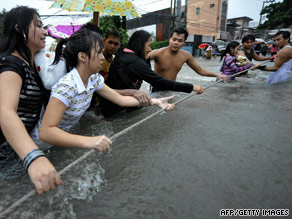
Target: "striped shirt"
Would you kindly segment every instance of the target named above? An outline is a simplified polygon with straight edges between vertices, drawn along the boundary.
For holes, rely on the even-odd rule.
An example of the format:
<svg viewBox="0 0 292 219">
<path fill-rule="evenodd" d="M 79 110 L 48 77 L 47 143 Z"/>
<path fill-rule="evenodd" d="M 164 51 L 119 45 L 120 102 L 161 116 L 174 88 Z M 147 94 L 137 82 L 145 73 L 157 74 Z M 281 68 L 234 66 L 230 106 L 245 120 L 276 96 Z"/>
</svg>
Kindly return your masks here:
<svg viewBox="0 0 292 219">
<path fill-rule="evenodd" d="M 240 66 L 236 65 L 236 62 L 235 57 L 230 55 L 231 54 L 226 54 L 222 65 L 220 71 L 222 75 L 225 75 L 229 76 L 241 71 L 248 69 L 253 65 L 249 63 L 243 66 Z"/>
<path fill-rule="evenodd" d="M 29 134 L 36 125 L 39 119 L 42 107 L 43 107 L 45 96 L 45 89 L 38 74 L 35 69 L 34 72 L 25 62 L 16 56 L 8 55 L 9 56 L 4 56 L 0 58 L 0 73 L 7 71 L 11 71 L 17 73 L 22 79 L 22 85 L 19 98 L 19 102 L 17 110 L 17 113 L 21 120 L 24 124 Z M 4 142 L 5 138 L 1 130 L 0 131 L 0 144 Z"/>
</svg>

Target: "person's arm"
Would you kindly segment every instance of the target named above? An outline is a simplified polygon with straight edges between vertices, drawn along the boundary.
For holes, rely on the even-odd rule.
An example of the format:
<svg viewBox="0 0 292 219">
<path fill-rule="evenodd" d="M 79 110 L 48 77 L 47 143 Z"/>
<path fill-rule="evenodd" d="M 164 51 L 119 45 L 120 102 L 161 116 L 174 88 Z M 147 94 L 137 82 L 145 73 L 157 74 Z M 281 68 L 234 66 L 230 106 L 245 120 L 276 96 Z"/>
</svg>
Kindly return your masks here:
<svg viewBox="0 0 292 219">
<path fill-rule="evenodd" d="M 147 82 L 153 86 L 158 88 L 159 89 L 164 90 L 168 90 L 184 92 L 189 93 L 193 91 L 197 92 L 200 94 L 204 92 L 203 88 L 201 86 L 188 83 L 186 83 L 178 82 L 166 79 L 162 77 L 151 69 L 146 63 L 145 61 L 141 60 L 140 60 L 133 63 L 132 63 L 128 66 L 132 74 L 134 74 L 139 78 Z"/>
<path fill-rule="evenodd" d="M 278 54 L 276 59 L 275 60 L 274 66 L 268 67 L 263 68 L 265 69 L 261 69 L 261 70 L 266 71 L 277 71 L 285 62 L 289 61 L 292 57 L 292 52 L 289 53 L 289 48 L 285 49 L 284 49 Z"/>
<path fill-rule="evenodd" d="M 115 89 L 115 91 L 124 96 L 132 96 L 138 100 L 141 106 L 147 106 L 151 104 L 151 99 L 149 95 L 142 91 L 137 90 L 133 89 L 127 89 L 121 90 Z"/>
<path fill-rule="evenodd" d="M 135 98 L 131 96 L 123 96 L 116 92 L 116 90 L 114 90 L 109 87 L 105 84 L 104 84 L 102 88 L 97 91 L 98 95 L 99 95 L 108 100 L 120 106 L 125 107 L 133 107 L 140 106 L 140 102 Z M 161 108 L 163 108 L 167 106 L 168 104 L 168 110 L 173 109 L 173 104 L 169 104 L 168 101 L 169 100 L 173 98 L 173 96 L 169 97 L 155 99 L 151 99 L 151 104 L 153 104 L 158 106 Z"/>
<path fill-rule="evenodd" d="M 191 68 L 196 72 L 202 76 L 213 77 L 215 77 L 219 79 L 219 80 L 222 79 L 226 82 L 228 78 L 225 76 L 220 75 L 222 74 L 215 73 L 202 68 L 201 66 L 197 64 L 197 63 L 191 55 L 189 53 L 188 57 L 187 62 L 186 62 L 190 68 Z"/>
<path fill-rule="evenodd" d="M 109 151 L 111 142 L 105 135 L 91 137 L 78 135 L 69 133 L 63 130 L 58 127 L 64 113 L 67 107 L 64 103 L 55 97 L 51 97 L 45 112 L 41 125 L 39 135 L 41 140 L 50 144 L 58 146 L 68 147 L 91 148 L 96 148 L 99 152 L 105 151 Z"/>
<path fill-rule="evenodd" d="M 39 149 L 29 135 L 23 123 L 17 114 L 17 109 L 19 101 L 20 92 L 22 84 L 22 80 L 20 76 L 16 73 L 11 71 L 7 71 L 0 74 L 0 125 L 3 133 L 6 139 L 11 146 L 22 160 L 24 159 L 26 155 L 30 153 L 32 150 Z M 55 186 L 62 184 L 62 180 L 54 167 L 46 157 L 42 156 L 35 159 L 28 168 L 28 173 L 38 193 L 41 194 L 55 188 Z"/>
<path fill-rule="evenodd" d="M 156 58 L 159 54 L 160 49 L 156 49 L 151 51 L 149 56 L 150 60 L 155 60 Z"/>
<path fill-rule="evenodd" d="M 253 53 L 253 59 L 255 59 L 257 61 L 263 61 L 268 60 L 272 60 L 272 57 L 264 57 L 257 55 L 255 51 Z"/>
</svg>

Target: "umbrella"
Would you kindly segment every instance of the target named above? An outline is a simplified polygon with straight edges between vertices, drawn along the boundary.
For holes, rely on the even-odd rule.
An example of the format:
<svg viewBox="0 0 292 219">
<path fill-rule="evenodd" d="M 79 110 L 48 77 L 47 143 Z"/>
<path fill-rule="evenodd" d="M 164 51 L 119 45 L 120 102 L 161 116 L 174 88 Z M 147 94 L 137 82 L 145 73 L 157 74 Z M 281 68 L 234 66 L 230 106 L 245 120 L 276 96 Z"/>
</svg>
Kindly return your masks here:
<svg viewBox="0 0 292 219">
<path fill-rule="evenodd" d="M 261 44 L 265 44 L 265 41 L 264 40 L 260 38 L 256 38 L 255 40 L 256 42 Z"/>
<path fill-rule="evenodd" d="M 199 45 L 200 50 L 201 49 L 205 49 L 206 46 L 209 46 L 209 44 L 205 43 L 203 43 Z"/>
<path fill-rule="evenodd" d="M 127 0 L 55 0 L 53 4 L 52 3 L 51 8 L 61 8 L 65 10 L 72 11 L 94 12 L 93 17 L 95 25 L 99 23 L 98 22 L 99 13 L 103 15 L 114 15 L 125 16 L 129 18 L 132 17 L 140 17 L 135 7 L 132 3 L 131 1 Z"/>
<path fill-rule="evenodd" d="M 221 40 L 216 40 L 212 42 L 212 44 L 219 45 L 225 45 L 226 44 L 225 41 Z"/>
<path fill-rule="evenodd" d="M 82 26 L 83 25 L 75 25 L 71 24 L 73 25 L 60 25 L 52 26 L 48 28 L 47 29 L 49 33 L 52 37 L 61 38 L 68 38 L 75 32 L 79 30 Z"/>
</svg>

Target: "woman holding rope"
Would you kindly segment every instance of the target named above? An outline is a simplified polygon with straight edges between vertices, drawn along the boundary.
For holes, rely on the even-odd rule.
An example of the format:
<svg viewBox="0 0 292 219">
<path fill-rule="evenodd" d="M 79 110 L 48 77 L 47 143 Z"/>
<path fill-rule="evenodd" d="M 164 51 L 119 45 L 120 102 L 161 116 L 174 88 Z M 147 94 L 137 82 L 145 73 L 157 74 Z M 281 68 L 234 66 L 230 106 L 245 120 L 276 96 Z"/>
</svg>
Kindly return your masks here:
<svg viewBox="0 0 292 219">
<path fill-rule="evenodd" d="M 40 19 L 39 15 L 35 9 L 21 6 L 14 8 L 6 14 L 4 21 L 3 39 L 0 49 L 0 125 L 0 166 L 2 167 L 15 157 L 15 152 L 23 160 L 25 168 L 34 184 L 38 194 L 41 194 L 55 188 L 55 186 L 62 184 L 61 178 L 52 164 L 34 142 L 29 135 L 36 125 L 40 117 L 41 110 L 44 104 L 45 96 L 45 89 L 37 72 L 33 61 L 36 53 L 40 50 L 45 47 L 46 32 Z"/>
<path fill-rule="evenodd" d="M 62 39 L 57 46 L 55 59 L 54 63 L 56 64 L 64 57 L 68 73 L 59 80 L 52 88 L 51 96 L 41 124 L 39 133 L 40 139 L 50 144 L 67 147 L 94 148 L 101 152 L 104 151 L 109 151 L 111 143 L 110 139 L 103 135 L 90 137 L 72 134 L 67 131 L 78 122 L 89 106 L 94 92 L 106 99 L 114 103 L 124 107 L 135 107 L 140 105 L 140 102 L 135 98 L 131 96 L 123 96 L 105 85 L 103 77 L 97 73 L 101 68 L 103 59 L 104 58 L 102 53 L 103 47 L 103 42 L 101 36 L 95 32 L 85 29 L 81 29 L 73 34 L 69 39 Z M 170 110 L 174 108 L 174 104 L 168 104 L 168 100 L 172 99 L 174 96 L 156 99 L 150 99 L 151 103 L 160 107 Z"/>
<path fill-rule="evenodd" d="M 204 90 L 201 86 L 188 83 L 174 82 L 176 81 L 169 80 L 162 77 L 151 69 L 150 63 L 146 61 L 149 57 L 150 51 L 151 53 L 152 38 L 151 34 L 143 30 L 139 30 L 134 33 L 129 40 L 127 48 L 117 54 L 110 67 L 108 78 L 105 83 L 110 87 L 117 90 L 119 92 L 125 92 L 129 89 L 134 89 L 139 90 L 142 84 L 143 80 L 147 82 L 160 90 L 169 90 L 190 93 L 193 91 L 195 91 L 201 94 Z M 100 102 L 101 111 L 104 116 L 108 117 L 120 111 L 127 110 L 127 108 L 122 108 L 102 98 Z"/>
<path fill-rule="evenodd" d="M 235 41 L 231 41 L 227 46 L 225 51 L 224 52 L 221 57 L 221 62 L 223 58 L 224 59 L 220 70 L 222 75 L 227 76 L 229 77 L 228 80 L 234 80 L 235 78 L 236 77 L 231 77 L 233 75 L 236 73 L 246 70 L 254 66 L 251 70 L 255 69 L 259 64 L 248 63 L 248 62 L 245 63 L 240 60 L 240 58 L 237 54 L 238 50 L 239 50 L 240 46 L 239 42 Z"/>
</svg>

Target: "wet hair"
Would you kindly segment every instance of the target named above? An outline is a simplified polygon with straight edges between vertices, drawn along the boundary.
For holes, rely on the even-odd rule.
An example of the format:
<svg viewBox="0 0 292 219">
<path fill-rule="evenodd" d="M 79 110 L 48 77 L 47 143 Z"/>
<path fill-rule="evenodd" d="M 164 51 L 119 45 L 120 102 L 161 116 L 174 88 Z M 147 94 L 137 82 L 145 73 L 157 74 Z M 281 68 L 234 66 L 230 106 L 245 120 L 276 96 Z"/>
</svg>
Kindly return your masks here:
<svg viewBox="0 0 292 219">
<path fill-rule="evenodd" d="M 82 25 L 81 29 L 85 29 L 96 32 L 97 33 L 101 35 L 102 37 L 102 33 L 103 34 L 101 29 L 96 25 L 92 23 L 87 23 L 83 25 Z"/>
<path fill-rule="evenodd" d="M 121 42 L 121 36 L 119 32 L 115 30 L 110 30 L 112 31 L 107 32 L 105 39 L 106 39 L 111 36 L 115 37 L 120 39 Z"/>
<path fill-rule="evenodd" d="M 273 37 L 273 38 L 277 36 L 282 35 L 284 39 L 285 39 L 289 38 L 288 42 L 290 42 L 290 37 L 291 33 L 288 31 L 278 31 Z"/>
<path fill-rule="evenodd" d="M 186 40 L 188 37 L 188 31 L 185 29 L 181 27 L 177 28 L 175 28 L 171 33 L 170 37 L 172 37 L 174 33 L 175 33 L 179 34 L 177 35 L 184 34 L 184 39 Z"/>
<path fill-rule="evenodd" d="M 242 43 L 244 43 L 248 41 L 248 40 L 252 40 L 254 43 L 255 40 L 255 36 L 248 34 L 250 35 L 245 35 L 242 39 Z"/>
<path fill-rule="evenodd" d="M 235 49 L 236 47 L 240 45 L 240 43 L 236 41 L 232 41 L 229 43 L 228 44 L 225 51 L 222 53 L 220 61 L 222 61 L 222 60 L 225 56 L 226 54 L 231 52 L 231 49 Z"/>
<path fill-rule="evenodd" d="M 134 32 L 130 38 L 128 42 L 128 44 L 127 48 L 135 52 L 136 55 L 142 59 L 145 60 L 145 44 L 151 36 L 151 34 L 144 30 L 139 30 L 135 32 Z"/>
<path fill-rule="evenodd" d="M 103 48 L 103 44 L 102 37 L 97 33 L 93 31 L 91 31 L 87 29 L 81 29 L 76 32 L 72 34 L 69 38 L 65 39 L 62 39 L 58 44 L 56 48 L 55 55 L 55 59 L 53 63 L 53 64 L 57 64 L 60 60 L 62 58 L 64 58 L 66 62 L 66 68 L 67 72 L 71 71 L 72 69 L 78 65 L 78 54 L 79 52 L 83 52 L 88 55 L 90 59 L 92 47 L 93 48 L 95 48 L 96 43 L 98 43 L 100 48 L 101 49 L 97 52 L 102 52 Z"/>
<path fill-rule="evenodd" d="M 32 61 L 32 55 L 30 50 L 28 46 L 28 37 L 29 29 L 31 22 L 38 18 L 39 14 L 37 13 L 36 9 L 23 6 L 19 6 L 12 9 L 5 15 L 4 22 L 3 36 L 0 47 L 0 54 L 10 54 L 17 51 L 21 57 L 33 66 Z M 17 30 L 16 28 L 17 25 Z"/>
</svg>

